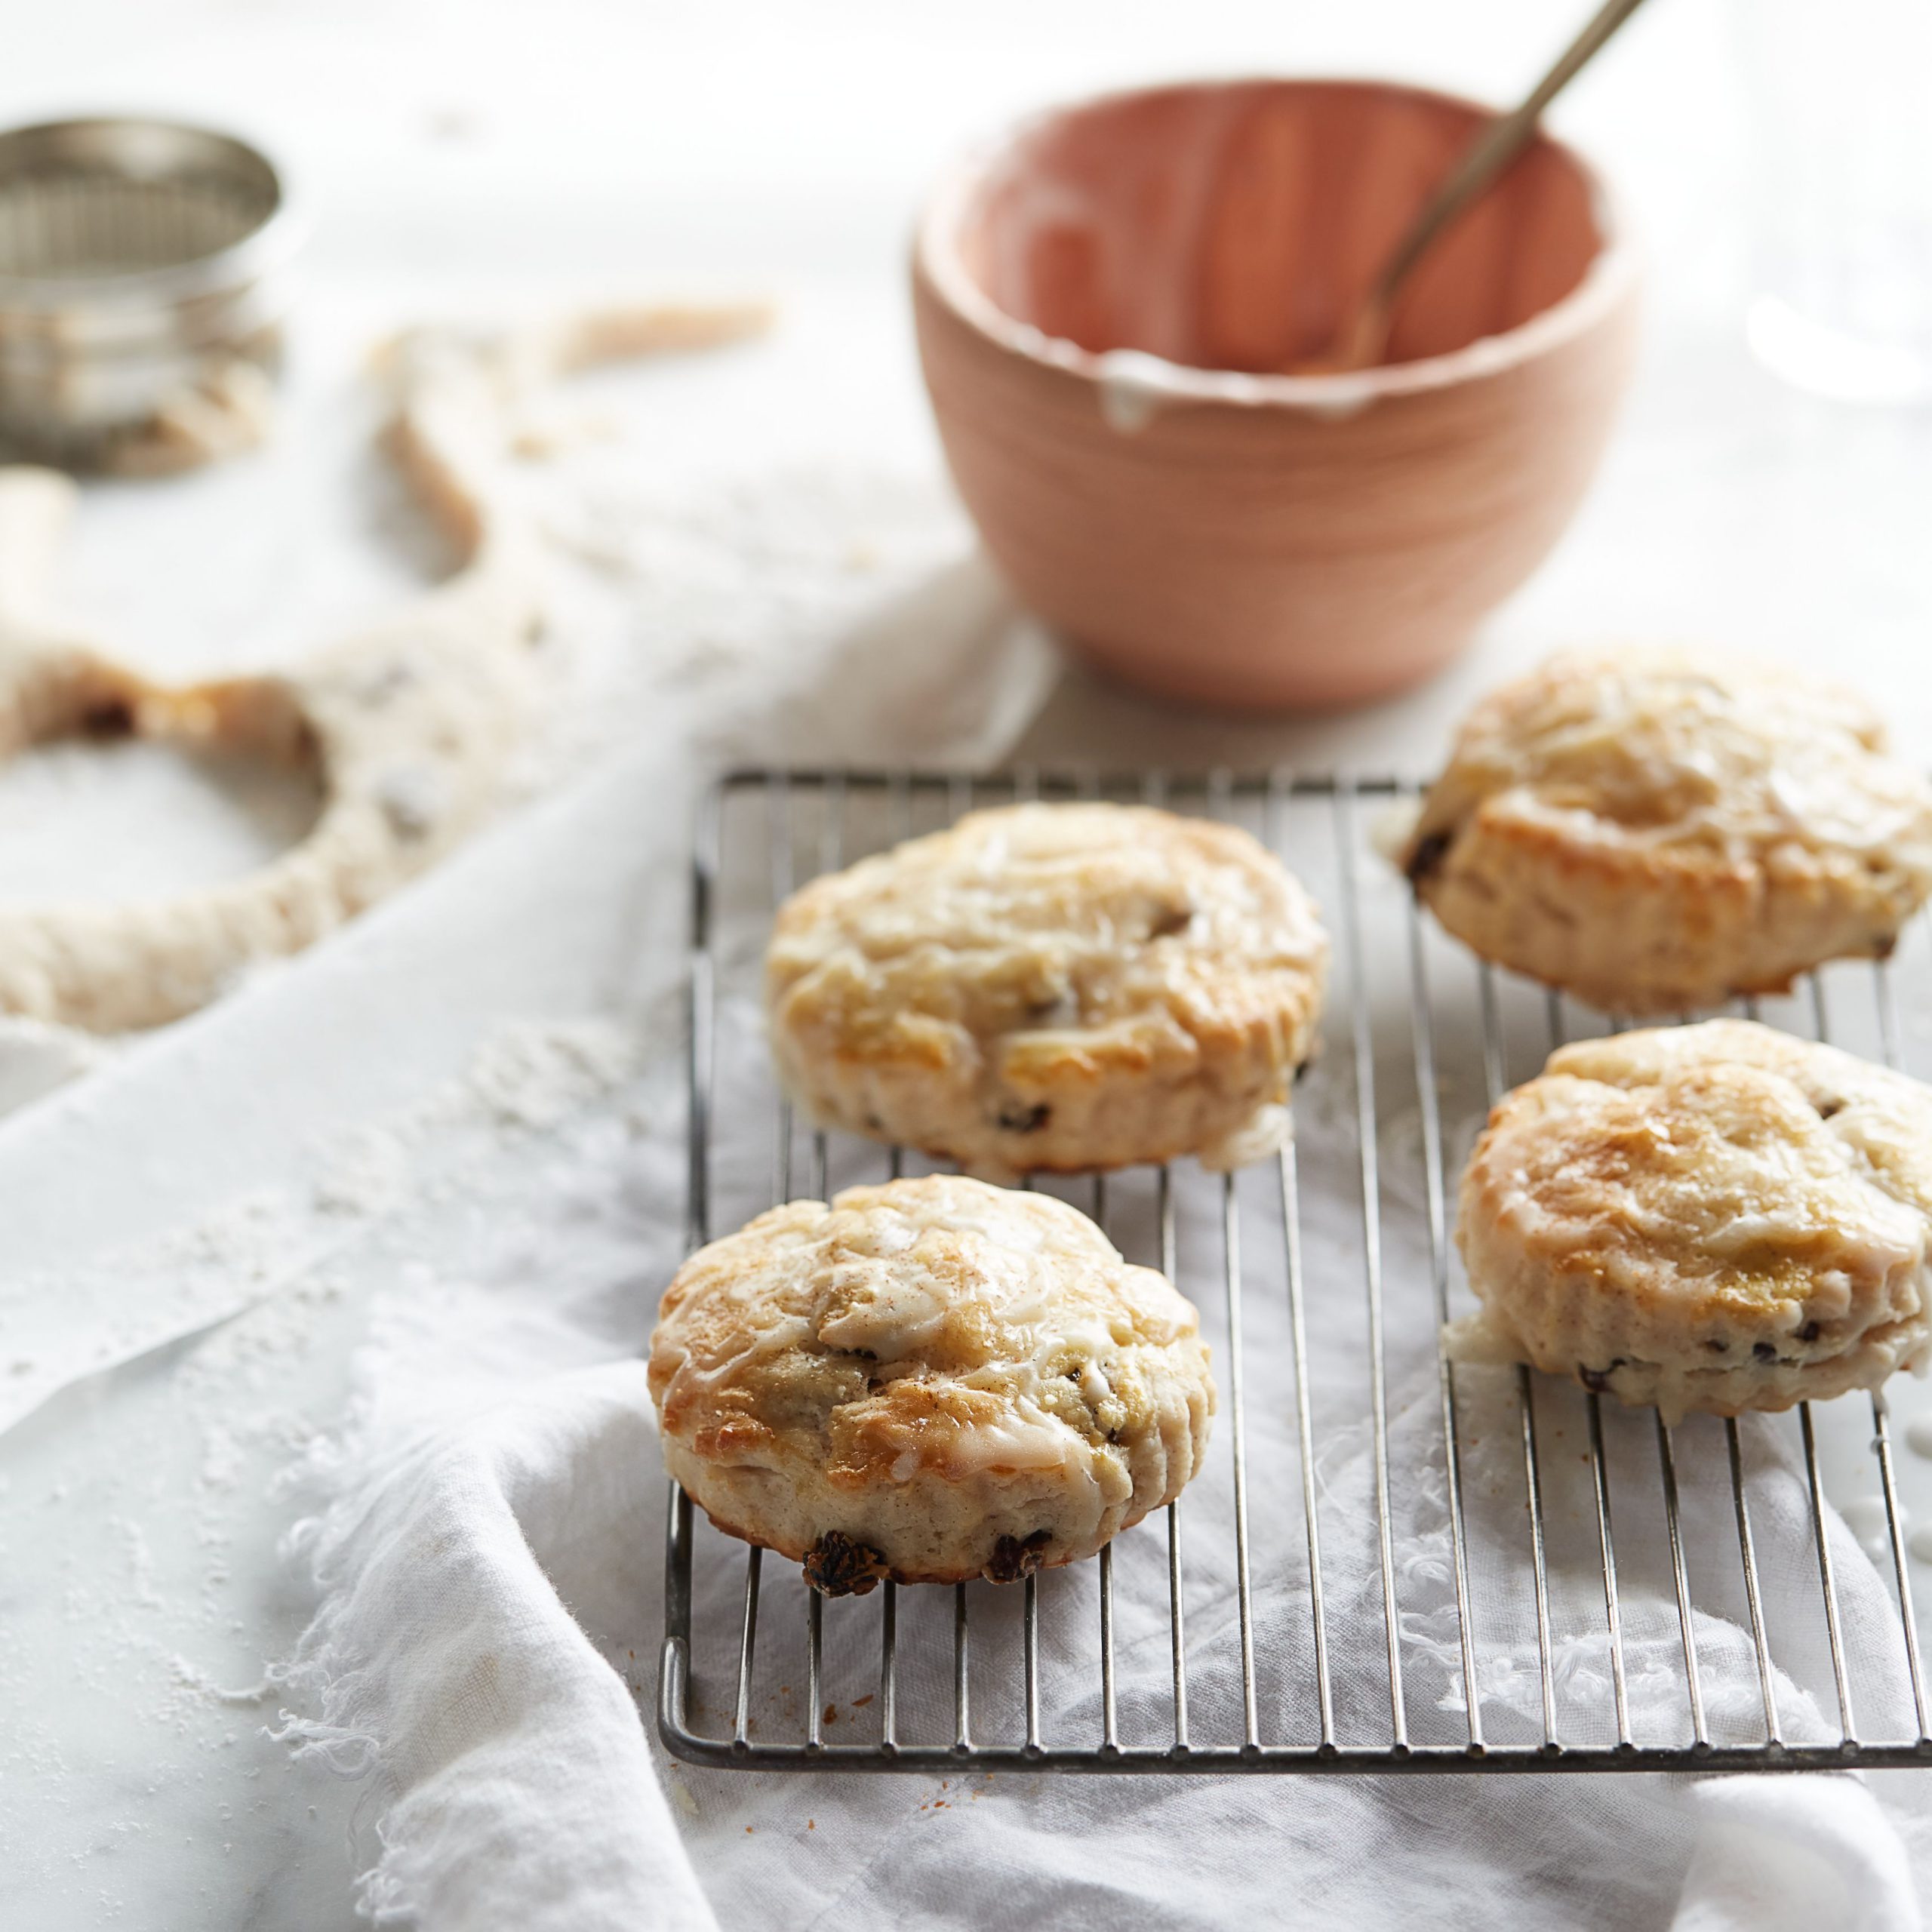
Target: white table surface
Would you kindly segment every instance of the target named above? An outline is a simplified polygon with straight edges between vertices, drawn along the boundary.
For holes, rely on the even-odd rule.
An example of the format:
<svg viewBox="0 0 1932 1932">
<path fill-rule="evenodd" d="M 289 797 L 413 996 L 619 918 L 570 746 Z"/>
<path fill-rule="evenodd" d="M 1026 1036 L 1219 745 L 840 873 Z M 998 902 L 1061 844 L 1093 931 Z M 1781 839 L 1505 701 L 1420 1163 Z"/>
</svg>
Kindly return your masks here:
<svg viewBox="0 0 1932 1932">
<path fill-rule="evenodd" d="M 0 121 L 109 105 L 155 106 L 259 130 L 294 160 L 320 208 L 287 433 L 265 457 L 174 486 L 91 491 L 73 559 L 73 596 L 129 654 L 168 671 L 282 655 L 403 592 L 420 567 L 388 518 L 352 382 L 355 347 L 382 319 L 694 278 L 777 285 L 789 306 L 777 339 L 726 362 L 632 378 L 649 432 L 626 448 L 641 477 L 663 487 L 845 463 L 927 476 L 937 463 L 909 343 L 899 261 L 918 189 L 948 149 L 1021 106 L 1119 80 L 1184 70 L 1375 69 L 1503 97 L 1537 70 L 1564 19 L 1537 0 L 1310 9 L 1203 0 L 1186 8 L 835 5 L 457 5 L 12 0 L 5 13 Z M 296 1770 L 261 1730 L 273 1699 L 225 1702 L 290 1645 L 306 1606 L 275 1547 L 294 1506 L 273 1480 L 310 1434 L 336 1420 L 370 1282 L 352 1267 L 331 1287 L 73 1388 L 0 1440 L 0 1836 L 11 1921 L 41 1927 L 346 1926 L 345 1820 L 357 1793 Z M 1713 637 L 1825 666 L 1881 694 L 1906 749 L 1932 759 L 1931 420 L 1839 411 L 1785 393 L 1743 354 L 1746 164 L 1727 8 L 1718 0 L 1660 0 L 1556 118 L 1604 159 L 1621 186 L 1652 263 L 1649 338 L 1631 406 L 1598 487 L 1557 555 L 1451 673 L 1395 704 L 1319 724 L 1187 718 L 1069 672 L 1022 749 L 1185 764 L 1282 758 L 1423 772 L 1469 695 L 1557 643 L 1622 635 Z M 629 909 L 570 896 L 530 911 L 550 941 L 493 954 L 490 879 L 581 824 L 651 808 L 663 779 L 614 749 L 571 795 L 535 804 L 345 937 L 0 1125 L 0 1273 L 67 1266 L 192 1221 L 249 1189 L 300 1178 L 322 1139 L 406 1103 L 457 1068 L 493 1017 L 596 1012 L 626 981 Z M 275 834 L 267 814 L 133 761 L 106 783 L 44 761 L 0 776 L 0 891 L 45 883 L 37 814 L 68 801 L 72 865 L 100 891 L 133 880 L 115 811 L 145 806 L 136 869 L 143 883 L 235 866 Z M 453 963 L 441 997 L 394 997 L 381 961 L 404 939 Z M 288 1051 L 291 1016 L 314 1011 L 359 1032 L 355 1054 Z M 1932 1514 L 1926 1466 L 1905 1456 L 1905 1475 Z"/>
</svg>

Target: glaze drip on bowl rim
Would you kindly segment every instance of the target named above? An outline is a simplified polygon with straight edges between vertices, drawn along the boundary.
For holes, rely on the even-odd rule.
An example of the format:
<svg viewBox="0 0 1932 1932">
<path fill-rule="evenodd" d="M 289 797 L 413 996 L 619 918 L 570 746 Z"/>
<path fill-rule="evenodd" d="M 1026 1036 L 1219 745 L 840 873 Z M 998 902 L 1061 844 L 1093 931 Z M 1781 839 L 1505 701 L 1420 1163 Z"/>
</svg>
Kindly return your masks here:
<svg viewBox="0 0 1932 1932">
<path fill-rule="evenodd" d="M 1641 271 L 1621 208 L 1607 180 L 1592 170 L 1580 169 L 1599 244 L 1574 288 L 1528 318 L 1443 352 L 1351 371 L 1296 374 L 1201 366 L 1127 343 L 1097 351 L 1001 308 L 965 266 L 957 243 L 961 229 L 990 165 L 1052 119 L 1168 90 L 1152 88 L 1103 95 L 1021 118 L 996 137 L 981 142 L 940 180 L 919 223 L 915 251 L 920 264 L 949 301 L 989 336 L 1034 360 L 1099 382 L 1112 426 L 1131 435 L 1163 408 L 1193 402 L 1284 407 L 1329 418 L 1349 417 L 1386 395 L 1414 393 L 1494 374 L 1587 328 L 1633 289 Z M 1480 105 L 1435 89 L 1403 91 L 1481 115 Z"/>
</svg>

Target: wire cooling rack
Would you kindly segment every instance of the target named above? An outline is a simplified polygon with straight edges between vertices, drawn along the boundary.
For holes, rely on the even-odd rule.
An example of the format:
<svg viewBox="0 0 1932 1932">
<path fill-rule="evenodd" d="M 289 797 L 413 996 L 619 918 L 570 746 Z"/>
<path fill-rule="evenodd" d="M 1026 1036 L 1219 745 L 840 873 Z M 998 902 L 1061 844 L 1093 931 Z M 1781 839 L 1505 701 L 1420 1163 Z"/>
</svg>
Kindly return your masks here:
<svg viewBox="0 0 1932 1932">
<path fill-rule="evenodd" d="M 786 1564 L 721 1534 L 672 1485 L 657 1724 L 670 1752 L 705 1765 L 770 1770 L 1000 1770 L 1151 1773 L 1796 1769 L 1932 1764 L 1932 1737 L 1884 1396 L 1855 1395 L 1742 1423 L 1696 1416 L 1677 1426 L 1528 1370 L 1450 1364 L 1435 1337 L 1468 1297 L 1450 1238 L 1449 1189 L 1487 1106 L 1562 1041 L 1620 1024 L 1478 963 L 1432 925 L 1371 844 L 1377 821 L 1416 791 L 1395 779 L 805 772 L 732 774 L 704 802 L 696 841 L 690 992 L 689 1238 L 694 1246 L 778 1200 L 930 1168 L 915 1155 L 808 1128 L 776 1092 L 757 1017 L 760 958 L 774 908 L 798 881 L 983 806 L 1032 796 L 1139 799 L 1245 823 L 1316 892 L 1335 945 L 1323 1051 L 1297 1093 L 1295 1144 L 1235 1177 L 1173 1167 L 1044 1184 L 1095 1216 L 1129 1257 L 1161 1266 L 1201 1308 L 1223 1398 L 1207 1467 L 1181 1499 L 1084 1563 L 1001 1586 L 905 1588 L 827 1603 Z M 1900 1064 L 1900 980 L 1930 974 L 1918 934 L 1893 962 L 1835 964 L 1786 998 L 1732 1009 Z M 1829 1511 L 1826 1494 L 1857 1499 L 1872 1565 Z"/>
</svg>

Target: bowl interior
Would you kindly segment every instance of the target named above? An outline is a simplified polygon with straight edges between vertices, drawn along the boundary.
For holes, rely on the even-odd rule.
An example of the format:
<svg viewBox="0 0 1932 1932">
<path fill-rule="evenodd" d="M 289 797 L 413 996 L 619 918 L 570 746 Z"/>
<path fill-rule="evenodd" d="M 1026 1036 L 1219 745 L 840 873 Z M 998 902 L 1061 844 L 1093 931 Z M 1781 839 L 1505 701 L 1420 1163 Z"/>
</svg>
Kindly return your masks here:
<svg viewBox="0 0 1932 1932">
<path fill-rule="evenodd" d="M 953 238 L 960 268 L 1004 314 L 1094 353 L 1130 348 L 1198 368 L 1285 374 L 1322 352 L 1421 206 L 1487 118 L 1479 108 L 1430 93 L 1367 82 L 1260 81 L 1167 88 L 1098 100 L 1035 122 L 993 158 L 967 193 Z M 1524 324 L 1577 288 L 1607 239 L 1595 182 L 1570 151 L 1540 135 L 1491 190 L 1442 238 L 1410 277 L 1394 315 L 1386 361 L 1398 363 L 1444 355 Z"/>
</svg>

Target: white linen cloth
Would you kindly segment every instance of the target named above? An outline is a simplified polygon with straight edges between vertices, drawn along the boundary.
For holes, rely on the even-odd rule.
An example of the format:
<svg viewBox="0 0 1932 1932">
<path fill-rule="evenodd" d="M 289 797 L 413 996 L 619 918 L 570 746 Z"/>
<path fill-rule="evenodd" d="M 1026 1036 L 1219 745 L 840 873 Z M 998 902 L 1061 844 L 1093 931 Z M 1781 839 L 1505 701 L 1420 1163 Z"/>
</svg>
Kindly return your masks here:
<svg viewBox="0 0 1932 1932">
<path fill-rule="evenodd" d="M 463 1387 L 457 1413 L 418 1429 L 397 1415 L 377 1425 L 355 1480 L 311 1534 L 326 1601 L 299 1669 L 321 1680 L 320 1721 L 297 1732 L 334 1767 L 371 1777 L 366 1906 L 375 1923 L 432 1927 L 1110 1924 L 1129 1910 L 1152 1924 L 1673 1926 L 1678 1932 L 1905 1932 L 1920 1922 L 1904 1850 L 1869 1789 L 1848 1775 L 1709 1780 L 1629 1777 L 984 1780 L 856 1779 L 709 1774 L 666 1764 L 641 1724 L 627 1679 L 648 1708 L 654 1677 L 664 1500 L 641 1363 L 624 1360 L 529 1379 L 543 1362 L 589 1353 L 644 1316 L 635 1298 L 588 1288 L 602 1319 L 549 1321 L 536 1270 L 523 1278 L 410 1286 L 373 1352 L 371 1384 L 388 1404 L 426 1371 Z M 1158 1579 L 1120 1564 L 1123 1709 L 1158 1684 L 1166 1665 Z M 1632 1631 L 1632 1702 L 1640 1734 L 1669 1701 L 1666 1605 L 1626 1595 Z M 1047 1735 L 1094 1727 L 1094 1690 L 1078 1657 L 1049 1650 L 1041 1688 Z M 1805 1533 L 1801 1494 L 1787 1470 L 1766 1473 L 1754 1496 L 1767 1574 Z M 1234 1641 L 1224 1575 L 1208 1586 L 1197 1562 L 1192 1618 L 1196 1661 Z M 1380 1631 L 1349 1614 L 1346 1588 L 1331 1596 L 1342 1700 Z M 1878 1587 L 1849 1546 L 1840 1549 L 1854 1644 L 1870 1632 Z M 1493 1734 L 1521 1730 L 1521 1677 L 1487 1712 Z M 698 1613 L 735 1629 L 737 1565 Z M 1700 1632 L 1709 1661 L 1749 1638 L 1707 1621 Z M 1411 1584 L 1434 1561 L 1419 1539 L 1404 1538 L 1399 1560 Z M 1366 1480 L 1359 1456 L 1330 1473 L 1331 1488 Z M 1431 1390 L 1401 1420 L 1426 1433 Z M 467 1362 L 450 1363 L 451 1335 L 466 1335 Z M 1294 1586 L 1261 1574 L 1257 1597 Z M 1213 1544 L 1196 1524 L 1190 1554 Z"/>
<path fill-rule="evenodd" d="M 1115 1924 L 1472 1925 L 1908 1932 L 1921 1922 L 1899 1817 L 1849 1775 L 1701 1781 L 1648 1777 L 962 1778 L 785 1777 L 703 1772 L 667 1760 L 653 1733 L 665 1494 L 641 1362 L 657 1292 L 677 1260 L 684 1150 L 678 1082 L 660 1060 L 675 1023 L 661 1008 L 638 1044 L 661 1056 L 448 1203 L 424 1204 L 363 1357 L 352 1422 L 337 1453 L 311 1467 L 318 1505 L 294 1539 L 321 1591 L 318 1616 L 282 1680 L 285 1734 L 312 1761 L 368 1780 L 358 1823 L 361 1905 L 377 1924 L 469 1927 Z M 1411 1721 L 1419 1740 L 1460 1736 L 1459 1674 L 1431 1338 L 1426 1322 L 1391 1333 L 1391 1458 Z M 1540 1690 L 1521 1543 L 1521 1454 L 1507 1371 L 1465 1372 L 1471 1555 L 1485 1602 L 1514 1604 L 1513 1622 L 1481 1631 L 1484 1723 L 1497 1741 L 1533 1737 Z M 1372 1476 L 1365 1431 L 1333 1429 L 1318 1455 L 1337 1709 L 1346 1735 L 1386 1721 L 1379 1571 L 1361 1535 Z M 1238 1735 L 1234 1589 L 1226 1482 L 1204 1478 L 1188 1500 L 1189 1629 L 1196 1737 Z M 1115 1571 L 1124 1734 L 1152 1736 L 1163 1718 L 1168 1667 L 1165 1572 L 1154 1525 L 1131 1532 Z M 1612 1735 L 1594 1550 L 1552 1537 L 1556 1670 L 1567 1735 Z M 1623 1595 L 1633 1725 L 1640 1739 L 1687 1738 L 1676 1611 L 1665 1571 L 1630 1557 Z M 1815 1586 L 1805 1491 L 1779 1437 L 1746 1424 L 1758 1560 L 1774 1630 Z M 1043 1578 L 1041 1719 L 1050 1740 L 1098 1731 L 1089 1564 Z M 1310 1706 L 1306 1566 L 1290 1536 L 1257 1548 L 1257 1675 L 1271 1716 Z M 1352 1151 L 1323 1131 L 1320 1088 L 1303 1100 L 1303 1204 L 1311 1284 L 1319 1284 L 1355 1205 Z M 1749 1735 L 1759 1720 L 1748 1626 L 1707 1614 L 1698 1629 L 1714 1733 Z M 1849 1647 L 1883 1656 L 1890 1614 L 1881 1583 L 1841 1524 L 1832 1527 Z M 1246 1425 L 1255 1508 L 1299 1508 L 1266 1473 L 1292 1466 L 1291 1415 L 1250 1395 Z M 862 1696 L 877 1623 L 866 1606 L 837 1605 L 827 1619 L 830 1694 Z M 767 1566 L 763 1657 L 783 1676 L 803 1669 L 798 1586 L 788 1565 Z M 736 1632 L 742 1564 L 700 1563 L 700 1638 Z M 1685 1531 L 1694 1552 L 1733 1537 L 1727 1489 L 1687 1482 Z M 1310 1294 L 1316 1343 L 1361 1361 L 1359 1300 Z M 1788 1736 L 1823 1735 L 1817 1660 L 1777 1687 Z M 1552 1457 L 1545 1469 L 1552 1523 L 1562 1523 L 1583 1480 Z M 1619 1496 L 1623 1551 L 1658 1548 L 1661 1527 Z M 654 983 L 675 979 L 681 934 L 649 941 Z M 994 728 L 968 705 L 956 746 L 986 755 Z M 1249 1359 L 1280 1343 L 1258 1303 L 1249 1309 Z M 946 1717 L 908 1694 L 906 1730 L 935 1735 Z M 884 632 L 869 645 L 901 677 L 913 654 Z M 1183 1246 L 1214 1238 L 1192 1197 L 1183 1201 Z M 681 863 L 681 833 L 657 829 L 651 866 Z M 747 1014 L 727 1007 L 722 1035 L 755 1048 Z M 996 1658 L 1014 1635 L 995 1617 L 974 1641 Z M 1391 1279 L 1424 1266 L 1392 1235 Z M 729 1063 L 720 1122 L 764 1118 L 734 1104 Z M 873 689 L 864 666 L 848 656 L 840 689 Z M 1859 1673 L 1861 1709 L 1896 1688 Z M 901 1595 L 902 1634 L 925 1613 L 915 1591 Z M 884 705 L 863 726 L 926 715 Z M 829 754 L 863 752 L 842 728 Z M 795 1694 L 760 1676 L 760 1699 Z"/>
</svg>

